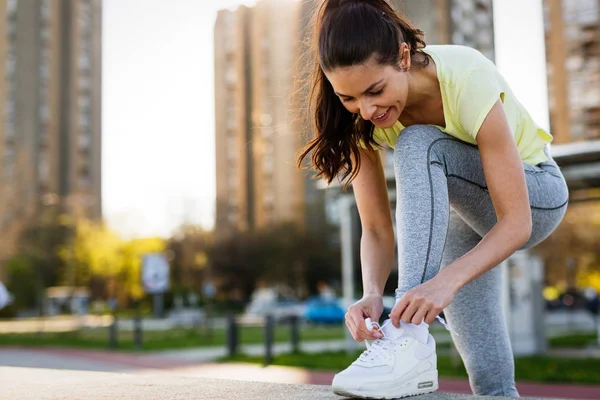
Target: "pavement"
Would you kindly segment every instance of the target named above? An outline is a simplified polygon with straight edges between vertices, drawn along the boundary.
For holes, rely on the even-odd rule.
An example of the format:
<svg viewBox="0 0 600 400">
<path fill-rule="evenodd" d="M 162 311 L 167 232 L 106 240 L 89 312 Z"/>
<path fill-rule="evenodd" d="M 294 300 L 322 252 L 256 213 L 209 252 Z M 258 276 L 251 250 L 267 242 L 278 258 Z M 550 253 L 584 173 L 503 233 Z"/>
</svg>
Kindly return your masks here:
<svg viewBox="0 0 600 400">
<path fill-rule="evenodd" d="M 106 328 L 113 322 L 112 316 L 108 315 L 99 316 L 91 315 L 83 316 L 60 316 L 43 318 L 29 318 L 0 321 L 0 333 L 18 333 L 43 331 L 48 332 L 61 332 L 84 328 Z M 584 310 L 569 311 L 565 310 L 557 310 L 550 312 L 546 312 L 544 318 L 546 331 L 549 337 L 567 333 L 584 332 L 596 332 L 600 319 L 595 319 L 591 314 Z M 144 330 L 153 330 L 157 331 L 173 329 L 179 327 L 193 327 L 196 322 L 193 318 L 180 318 L 176 317 L 159 319 L 145 317 L 143 321 Z M 133 331 L 135 322 L 130 318 L 120 318 L 118 322 L 120 331 Z M 212 318 L 212 324 L 214 328 L 224 329 L 226 325 L 226 319 L 221 317 Z M 191 313 L 193 309 L 186 312 Z"/>
<path fill-rule="evenodd" d="M 330 371 L 318 372 L 297 368 L 272 366 L 264 367 L 252 364 L 219 364 L 214 361 L 227 354 L 225 347 L 176 350 L 147 353 L 132 353 L 91 350 L 40 348 L 33 349 L 13 347 L 0 349 L 0 399 L 111 399 L 116 398 L 139 399 L 177 399 L 181 398 L 220 399 L 265 399 L 286 397 L 290 399 L 341 399 L 331 394 L 329 386 L 334 373 Z M 600 386 L 518 382 L 517 386 L 522 396 L 533 398 L 600 400 Z M 66 331 L 78 326 L 106 326 L 111 320 L 93 317 L 89 318 L 60 318 L 49 321 L 36 320 L 12 322 L 0 322 L 0 332 L 15 331 L 22 332 L 44 330 Z M 582 314 L 550 314 L 547 319 L 550 333 L 568 329 L 572 333 L 577 326 L 589 331 L 590 321 Z M 463 379 L 440 379 L 440 392 L 451 393 L 420 397 L 419 399 L 484 399 L 463 396 L 471 393 L 468 382 Z M 316 342 L 301 342 L 302 351 L 315 353 L 346 348 L 346 340 Z M 264 344 L 240 346 L 240 352 L 250 355 L 264 355 Z M 582 357 L 600 357 L 600 349 L 585 349 L 576 354 L 553 354 L 559 356 Z M 290 343 L 274 344 L 273 354 L 290 352 Z M 445 331 L 438 335 L 438 343 L 448 338 Z M 157 328 L 166 328 L 161 321 L 154 321 Z M 245 392 L 243 396 L 235 394 L 242 386 Z M 362 348 L 362 344 L 356 343 L 357 348 Z"/>
<path fill-rule="evenodd" d="M 110 352 L 93 350 L 55 349 L 0 348 L 0 399 L 29 398 L 20 396 L 12 397 L 2 396 L 2 390 L 14 380 L 7 377 L 6 368 L 11 368 L 13 376 L 18 372 L 31 376 L 42 370 L 48 377 L 59 376 L 58 371 L 70 375 L 76 370 L 80 372 L 106 372 L 136 376 L 148 385 L 163 381 L 162 385 L 175 385 L 172 397 L 161 397 L 166 399 L 177 398 L 177 378 L 202 379 L 205 385 L 204 380 L 225 379 L 238 381 L 321 386 L 327 388 L 333 379 L 334 371 L 310 371 L 302 368 L 273 366 L 264 367 L 256 364 L 236 363 L 221 364 L 213 362 L 199 362 L 193 359 L 177 358 L 172 355 L 166 357 L 160 354 Z M 596 400 L 600 399 L 600 386 L 518 382 L 517 386 L 522 396 L 528 396 L 536 398 Z M 469 394 L 472 392 L 466 379 L 445 379 L 440 379 L 440 392 L 459 394 Z M 197 393 L 192 391 L 191 398 L 200 398 Z M 232 399 L 241 397 L 215 397 L 213 398 Z M 318 399 L 327 397 L 304 397 Z M 56 397 L 67 400 L 71 397 Z M 448 399 L 453 397 L 436 397 Z M 154 398 L 149 394 L 146 398 Z"/>
<path fill-rule="evenodd" d="M 0 399 L 39 400 L 52 400 L 109 399 L 125 398 L 131 400 L 172 400 L 195 399 L 220 400 L 224 399 L 265 400 L 283 399 L 292 400 L 338 400 L 343 398 L 333 394 L 330 387 L 317 385 L 299 385 L 231 380 L 196 378 L 177 376 L 118 374 L 112 373 L 0 367 Z M 501 397 L 485 397 L 437 392 L 417 397 L 421 400 L 509 400 Z M 526 400 L 536 400 L 533 398 L 522 398 Z"/>
</svg>

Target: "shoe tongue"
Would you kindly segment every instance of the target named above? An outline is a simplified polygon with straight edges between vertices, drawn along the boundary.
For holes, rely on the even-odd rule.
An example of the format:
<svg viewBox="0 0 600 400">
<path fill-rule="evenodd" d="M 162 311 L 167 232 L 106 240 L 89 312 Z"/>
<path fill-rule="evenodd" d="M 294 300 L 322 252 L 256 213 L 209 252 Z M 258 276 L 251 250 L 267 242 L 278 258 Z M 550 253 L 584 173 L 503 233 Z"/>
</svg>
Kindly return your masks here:
<svg viewBox="0 0 600 400">
<path fill-rule="evenodd" d="M 402 336 L 407 332 L 404 328 L 405 327 L 397 328 L 391 323 L 391 320 L 386 320 L 382 326 L 381 330 L 384 334 L 386 338 L 394 340 Z"/>
<path fill-rule="evenodd" d="M 401 322 L 400 328 L 396 328 L 391 322 L 390 320 L 386 320 L 382 326 L 381 330 L 384 333 L 386 338 L 394 340 L 399 338 L 403 336 L 410 336 L 418 340 L 423 343 L 427 343 L 428 339 L 429 332 L 428 327 L 423 324 L 421 325 L 408 324 Z"/>
</svg>

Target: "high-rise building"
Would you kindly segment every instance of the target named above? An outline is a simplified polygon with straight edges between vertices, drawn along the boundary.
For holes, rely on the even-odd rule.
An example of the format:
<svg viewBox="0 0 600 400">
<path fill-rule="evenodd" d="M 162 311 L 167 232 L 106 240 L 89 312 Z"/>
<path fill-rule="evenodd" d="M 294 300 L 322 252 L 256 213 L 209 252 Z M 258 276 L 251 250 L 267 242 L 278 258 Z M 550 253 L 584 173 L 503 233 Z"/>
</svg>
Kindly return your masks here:
<svg viewBox="0 0 600 400">
<path fill-rule="evenodd" d="M 557 144 L 583 140 L 600 139 L 600 0 L 544 0 L 547 65 L 551 130 Z"/>
<path fill-rule="evenodd" d="M 264 227 L 277 222 L 304 222 L 306 201 L 305 174 L 296 168 L 296 155 L 303 143 L 302 129 L 304 125 L 291 107 L 295 84 L 295 72 L 301 52 L 302 14 L 305 4 L 293 1 L 261 0 L 253 8 L 239 7 L 235 11 L 225 10 L 219 12 L 215 26 L 215 74 L 217 205 L 216 232 Z"/>
<path fill-rule="evenodd" d="M 305 40 L 311 33 L 309 23 L 312 12 L 319 2 L 311 0 L 293 1 L 261 0 L 253 8 L 239 7 L 235 11 L 225 10 L 219 12 L 215 26 L 215 75 L 217 202 L 216 229 L 220 233 L 232 229 L 243 229 L 266 226 L 274 222 L 291 221 L 310 224 L 311 212 L 307 212 L 313 204 L 322 204 L 322 191 L 318 191 L 309 174 L 296 170 L 295 156 L 307 139 L 306 128 L 310 123 L 297 113 L 291 101 L 295 88 L 295 79 L 305 71 L 299 62 L 306 51 Z M 419 28 L 425 31 L 427 42 L 431 44 L 451 42 L 474 46 L 493 60 L 493 30 L 491 0 L 426 0 L 415 2 L 392 0 L 391 4 L 408 15 Z M 384 157 L 384 162 L 391 163 L 391 157 Z"/>
<path fill-rule="evenodd" d="M 59 204 L 65 211 L 96 219 L 101 217 L 101 24 L 102 0 L 0 0 L 0 230 L 2 237 L 0 262 L 14 252 L 15 241 L 21 228 L 49 204 Z"/>
<path fill-rule="evenodd" d="M 251 124 L 251 99 L 250 84 L 251 80 L 250 59 L 250 33 L 251 9 L 242 5 L 235 11 L 223 10 L 218 13 L 214 31 L 215 81 L 215 135 L 216 157 L 216 232 L 226 230 L 245 230 L 253 225 L 252 169 Z"/>
<path fill-rule="evenodd" d="M 492 0 L 422 0 L 418 1 L 392 0 L 390 2 L 394 8 L 403 12 L 420 29 L 424 31 L 427 44 L 456 44 L 465 45 L 476 48 L 490 59 L 494 61 L 494 45 Z"/>
</svg>

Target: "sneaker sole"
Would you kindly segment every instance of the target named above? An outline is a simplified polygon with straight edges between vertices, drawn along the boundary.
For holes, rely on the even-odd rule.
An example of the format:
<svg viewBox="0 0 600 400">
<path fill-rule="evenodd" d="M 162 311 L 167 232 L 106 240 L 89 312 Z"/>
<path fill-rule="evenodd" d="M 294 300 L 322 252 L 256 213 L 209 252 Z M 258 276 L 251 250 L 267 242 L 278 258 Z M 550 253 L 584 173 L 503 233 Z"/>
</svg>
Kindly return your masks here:
<svg viewBox="0 0 600 400">
<path fill-rule="evenodd" d="M 406 386 L 409 386 L 409 390 L 399 393 L 398 392 L 390 393 L 390 391 L 383 391 L 375 393 L 366 391 L 355 390 L 349 390 L 338 387 L 332 387 L 334 393 L 341 396 L 353 398 L 370 399 L 377 399 L 381 400 L 388 399 L 397 399 L 431 393 L 436 391 L 439 387 L 437 370 L 422 375 L 415 381 L 407 383 Z"/>
</svg>

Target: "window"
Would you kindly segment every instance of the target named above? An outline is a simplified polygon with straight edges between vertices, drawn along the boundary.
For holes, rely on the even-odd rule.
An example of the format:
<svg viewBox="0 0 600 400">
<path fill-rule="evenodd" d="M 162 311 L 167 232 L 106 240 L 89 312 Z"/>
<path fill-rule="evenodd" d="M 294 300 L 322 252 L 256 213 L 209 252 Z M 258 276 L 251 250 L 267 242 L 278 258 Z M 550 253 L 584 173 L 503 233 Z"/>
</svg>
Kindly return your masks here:
<svg viewBox="0 0 600 400">
<path fill-rule="evenodd" d="M 17 0 L 8 0 L 7 3 L 7 11 L 9 14 L 14 13 L 16 12 L 17 4 Z"/>
<path fill-rule="evenodd" d="M 41 104 L 39 108 L 39 117 L 42 121 L 46 121 L 49 119 L 50 115 L 50 113 L 49 108 L 47 104 Z"/>
<path fill-rule="evenodd" d="M 78 184 L 80 188 L 85 189 L 89 188 L 90 184 L 91 186 L 90 172 L 88 167 L 86 166 L 85 166 L 81 168 L 79 176 L 79 180 Z"/>
<path fill-rule="evenodd" d="M 79 117 L 80 117 L 80 126 L 84 128 L 86 128 L 90 126 L 90 117 L 88 113 L 82 112 Z"/>
<path fill-rule="evenodd" d="M 90 66 L 90 59 L 88 54 L 86 53 L 82 53 L 79 58 L 79 65 L 80 69 L 85 70 L 89 70 Z"/>
<path fill-rule="evenodd" d="M 80 150 L 87 151 L 90 149 L 91 145 L 91 138 L 87 133 L 83 133 L 79 135 L 79 146 Z"/>
<path fill-rule="evenodd" d="M 41 182 L 46 183 L 49 181 L 50 174 L 49 159 L 48 155 L 46 151 L 40 151 L 38 157 L 38 176 Z"/>
</svg>

